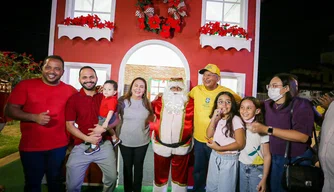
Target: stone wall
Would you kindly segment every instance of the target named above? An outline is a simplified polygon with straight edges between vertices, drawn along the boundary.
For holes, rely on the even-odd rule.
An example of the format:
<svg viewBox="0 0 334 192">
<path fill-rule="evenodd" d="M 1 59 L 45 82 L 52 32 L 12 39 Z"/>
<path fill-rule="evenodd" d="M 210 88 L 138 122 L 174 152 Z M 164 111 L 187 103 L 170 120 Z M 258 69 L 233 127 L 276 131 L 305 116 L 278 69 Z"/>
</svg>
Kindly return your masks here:
<svg viewBox="0 0 334 192">
<path fill-rule="evenodd" d="M 184 68 L 172 67 L 159 66 L 143 65 L 139 65 L 127 64 L 125 68 L 125 72 L 124 83 L 125 81 L 124 89 L 124 93 L 126 93 L 133 79 L 137 77 L 142 77 L 147 81 L 152 78 L 157 79 L 168 79 L 172 77 L 182 77 L 184 80 L 186 77 Z"/>
</svg>

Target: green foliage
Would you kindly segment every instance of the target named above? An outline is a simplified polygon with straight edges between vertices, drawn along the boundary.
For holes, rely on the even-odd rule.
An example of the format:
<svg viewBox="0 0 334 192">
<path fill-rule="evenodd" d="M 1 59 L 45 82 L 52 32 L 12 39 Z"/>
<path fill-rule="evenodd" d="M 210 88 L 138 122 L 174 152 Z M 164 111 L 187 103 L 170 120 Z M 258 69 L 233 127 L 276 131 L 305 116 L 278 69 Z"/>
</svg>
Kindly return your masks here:
<svg viewBox="0 0 334 192">
<path fill-rule="evenodd" d="M 32 57 L 32 55 L 26 55 L 25 53 L 21 54 L 14 52 L 8 52 L 0 51 L 0 79 L 2 79 L 6 81 L 11 82 L 14 87 L 19 81 L 26 79 L 29 79 L 39 77 L 41 76 L 41 72 L 40 65 L 42 61 L 40 63 L 36 63 Z"/>
</svg>

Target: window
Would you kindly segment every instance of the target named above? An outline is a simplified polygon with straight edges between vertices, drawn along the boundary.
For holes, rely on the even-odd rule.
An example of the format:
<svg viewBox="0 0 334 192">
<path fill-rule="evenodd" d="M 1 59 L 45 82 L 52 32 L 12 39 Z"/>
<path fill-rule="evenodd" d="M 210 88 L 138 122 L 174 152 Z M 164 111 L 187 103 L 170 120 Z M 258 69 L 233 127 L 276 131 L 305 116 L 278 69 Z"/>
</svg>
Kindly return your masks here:
<svg viewBox="0 0 334 192">
<path fill-rule="evenodd" d="M 229 88 L 242 97 L 246 96 L 245 95 L 245 84 L 246 74 L 242 73 L 225 72 L 221 72 L 220 75 L 221 75 L 221 79 L 219 83 L 223 86 Z M 199 74 L 198 79 L 198 84 L 202 84 L 202 74 Z"/>
<path fill-rule="evenodd" d="M 150 78 L 149 83 L 149 87 L 148 91 L 149 93 L 149 97 L 150 101 L 153 101 L 155 98 L 159 93 L 163 93 L 168 81 L 167 79 L 158 79 Z"/>
<path fill-rule="evenodd" d="M 92 15 L 96 14 L 100 17 L 102 21 L 106 20 L 109 21 L 114 22 L 114 17 L 116 0 L 67 0 L 66 3 L 66 13 L 65 18 L 69 17 L 74 18 L 72 17 L 77 17 L 83 15 L 85 16 L 89 14 Z"/>
<path fill-rule="evenodd" d="M 82 87 L 78 80 L 79 76 L 79 71 L 81 67 L 86 66 L 90 66 L 95 69 L 98 79 L 97 85 L 102 85 L 105 81 L 110 79 L 111 68 L 111 64 L 105 64 L 87 63 L 67 62 L 65 62 L 65 68 L 64 66 L 65 71 L 64 74 L 61 79 L 64 82 L 71 85 L 77 89 L 79 90 Z"/>
<path fill-rule="evenodd" d="M 202 0 L 202 21 L 201 26 L 202 26 L 206 23 L 211 22 L 215 22 L 217 21 L 223 23 L 228 23 L 232 25 L 237 25 L 246 29 L 247 29 L 247 16 L 248 0 Z"/>
</svg>

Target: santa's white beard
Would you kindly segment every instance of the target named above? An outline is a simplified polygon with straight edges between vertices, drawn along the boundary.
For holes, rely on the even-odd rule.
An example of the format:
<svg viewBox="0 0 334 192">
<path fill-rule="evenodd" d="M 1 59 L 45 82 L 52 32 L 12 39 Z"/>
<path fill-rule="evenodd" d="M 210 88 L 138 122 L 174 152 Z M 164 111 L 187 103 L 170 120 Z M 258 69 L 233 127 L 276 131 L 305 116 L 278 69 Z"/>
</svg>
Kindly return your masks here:
<svg viewBox="0 0 334 192">
<path fill-rule="evenodd" d="M 188 101 L 188 97 L 182 92 L 177 92 L 175 93 L 170 91 L 170 92 L 167 93 L 163 95 L 164 104 L 164 108 L 166 109 L 168 113 L 174 114 L 178 114 L 183 113 L 184 108 L 185 108 L 184 104 Z"/>
</svg>

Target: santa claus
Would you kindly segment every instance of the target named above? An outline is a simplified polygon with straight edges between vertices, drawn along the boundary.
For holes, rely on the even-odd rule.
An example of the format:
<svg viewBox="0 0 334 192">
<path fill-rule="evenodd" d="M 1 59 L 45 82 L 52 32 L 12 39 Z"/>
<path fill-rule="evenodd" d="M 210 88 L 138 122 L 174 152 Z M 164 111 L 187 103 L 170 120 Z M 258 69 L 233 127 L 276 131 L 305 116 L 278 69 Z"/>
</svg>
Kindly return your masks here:
<svg viewBox="0 0 334 192">
<path fill-rule="evenodd" d="M 173 192 L 187 192 L 187 187 L 189 154 L 193 146 L 192 131 L 193 133 L 193 114 L 194 104 L 192 99 L 187 96 L 187 92 L 182 78 L 172 78 L 168 83 L 162 96 L 159 97 L 151 103 L 157 120 L 150 125 L 152 132 L 152 142 L 154 153 L 154 171 L 155 175 L 154 186 L 154 191 L 167 191 L 170 169 L 172 182 L 171 183 Z"/>
</svg>

